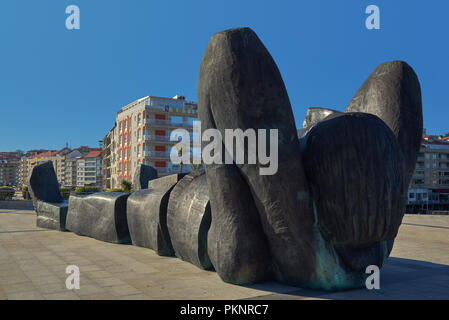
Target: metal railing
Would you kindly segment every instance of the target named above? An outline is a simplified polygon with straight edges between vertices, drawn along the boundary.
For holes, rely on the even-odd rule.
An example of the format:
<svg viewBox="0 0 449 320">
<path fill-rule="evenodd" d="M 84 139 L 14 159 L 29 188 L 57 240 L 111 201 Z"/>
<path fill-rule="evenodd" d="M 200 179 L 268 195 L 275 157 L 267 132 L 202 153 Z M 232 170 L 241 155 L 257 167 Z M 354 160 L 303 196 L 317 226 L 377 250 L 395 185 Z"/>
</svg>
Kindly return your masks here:
<svg viewBox="0 0 449 320">
<path fill-rule="evenodd" d="M 149 119 L 142 122 L 146 125 L 147 124 L 157 126 L 171 127 L 178 128 L 192 128 L 193 126 L 192 124 L 180 122 L 174 122 L 170 120 L 154 119 Z"/>
<path fill-rule="evenodd" d="M 145 136 L 145 141 L 154 141 L 165 142 L 172 143 L 176 143 L 179 141 L 174 141 L 170 140 L 170 136 L 166 135 L 149 135 Z"/>
<path fill-rule="evenodd" d="M 170 158 L 170 152 L 162 151 L 144 151 L 143 156 L 145 157 L 162 158 Z"/>
<path fill-rule="evenodd" d="M 164 168 L 160 167 L 156 167 L 157 172 L 162 174 L 177 173 L 181 173 L 181 168 L 170 168 L 166 167 Z M 190 172 L 190 168 L 187 167 L 183 167 L 182 173 L 188 173 Z"/>
</svg>

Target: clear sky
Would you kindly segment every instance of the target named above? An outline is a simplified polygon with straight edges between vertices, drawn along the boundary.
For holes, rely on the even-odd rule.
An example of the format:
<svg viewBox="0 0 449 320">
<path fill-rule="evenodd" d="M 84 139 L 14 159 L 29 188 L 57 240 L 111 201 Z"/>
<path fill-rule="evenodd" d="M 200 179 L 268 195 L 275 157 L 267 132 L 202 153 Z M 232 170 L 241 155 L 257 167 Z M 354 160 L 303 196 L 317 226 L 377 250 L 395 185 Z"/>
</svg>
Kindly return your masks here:
<svg viewBox="0 0 449 320">
<path fill-rule="evenodd" d="M 0 101 L 2 130 L 0 151 L 26 150 L 34 148 L 59 149 L 67 142 L 72 147 L 83 145 L 96 146 L 113 125 L 116 113 L 120 108 L 134 100 L 147 95 L 164 96 L 185 95 L 188 100 L 196 101 L 197 80 L 201 58 L 209 39 L 214 33 L 233 27 L 249 26 L 257 33 L 277 63 L 287 88 L 294 112 L 297 128 L 301 126 L 307 108 L 312 106 L 344 109 L 356 91 L 377 65 L 390 60 L 405 60 L 414 68 L 421 82 L 423 100 L 424 126 L 429 133 L 440 134 L 449 132 L 449 40 L 449 1 L 445 0 L 370 0 L 311 0 L 273 1 L 251 0 L 193 0 L 185 1 L 157 0 L 0 0 Z M 365 9 L 370 3 L 380 7 L 380 30 L 368 30 L 365 26 Z M 67 30 L 65 25 L 67 5 L 79 5 L 81 19 L 80 30 Z"/>
</svg>

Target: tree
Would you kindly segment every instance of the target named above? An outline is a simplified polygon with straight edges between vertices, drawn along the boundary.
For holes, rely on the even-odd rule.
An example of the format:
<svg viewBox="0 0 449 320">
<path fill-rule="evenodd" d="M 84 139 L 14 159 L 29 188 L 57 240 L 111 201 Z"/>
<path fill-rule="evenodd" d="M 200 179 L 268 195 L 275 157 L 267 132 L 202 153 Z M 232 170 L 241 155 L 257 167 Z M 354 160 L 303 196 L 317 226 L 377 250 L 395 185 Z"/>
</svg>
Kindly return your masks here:
<svg viewBox="0 0 449 320">
<path fill-rule="evenodd" d="M 180 147 L 177 148 L 178 157 L 182 158 L 181 159 L 180 166 L 180 173 L 182 173 L 183 169 L 183 163 L 182 159 L 183 153 L 183 149 Z"/>
<path fill-rule="evenodd" d="M 199 164 L 195 164 L 193 160 L 193 156 L 190 157 L 191 169 L 193 171 L 197 171 L 202 169 L 203 167 L 203 163 L 204 165 L 202 157 L 200 157 L 200 162 Z"/>
<path fill-rule="evenodd" d="M 195 164 L 193 160 L 193 157 L 192 152 L 189 151 L 190 154 L 189 159 L 190 166 L 192 171 L 193 171 L 201 170 L 203 167 L 203 161 L 201 158 L 201 162 L 199 164 Z M 183 171 L 183 167 L 184 161 L 182 160 L 183 158 L 183 148 L 178 145 L 179 146 L 175 146 L 179 158 L 181 158 L 180 167 L 180 173 L 184 172 Z"/>
<path fill-rule="evenodd" d="M 174 146 L 175 150 L 177 150 L 178 157 L 180 158 L 180 173 L 184 172 L 183 171 L 183 167 L 184 163 L 183 158 L 183 149 L 182 145 L 178 144 L 179 145 Z"/>
<path fill-rule="evenodd" d="M 132 186 L 131 182 L 127 181 L 128 180 L 123 180 L 121 184 L 122 186 L 123 191 L 126 192 L 132 192 Z"/>
</svg>

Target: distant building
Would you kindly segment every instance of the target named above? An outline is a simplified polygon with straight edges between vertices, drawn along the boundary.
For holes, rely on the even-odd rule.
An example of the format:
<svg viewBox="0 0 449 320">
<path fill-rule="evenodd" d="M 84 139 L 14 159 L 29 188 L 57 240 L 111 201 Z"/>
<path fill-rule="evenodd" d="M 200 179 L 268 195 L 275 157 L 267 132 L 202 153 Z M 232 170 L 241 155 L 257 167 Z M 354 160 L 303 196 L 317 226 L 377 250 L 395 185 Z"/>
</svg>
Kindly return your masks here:
<svg viewBox="0 0 449 320">
<path fill-rule="evenodd" d="M 197 119 L 197 104 L 193 102 L 187 102 L 183 96 L 177 96 L 170 98 L 147 96 L 131 103 L 124 107 L 117 113 L 114 127 L 108 133 L 104 138 L 104 189 L 120 187 L 122 180 L 131 181 L 134 171 L 139 163 L 147 164 L 156 168 L 161 176 L 180 172 L 181 166 L 171 163 L 170 158 L 171 149 L 178 141 L 170 141 L 170 134 L 179 128 L 189 131 L 192 140 L 193 121 Z M 191 170 L 189 165 L 185 164 L 182 167 L 183 173 Z"/>
<path fill-rule="evenodd" d="M 18 187 L 20 188 L 26 185 L 27 185 L 27 181 L 31 166 L 30 163 L 30 158 L 31 158 L 40 153 L 46 152 L 49 150 L 45 150 L 42 149 L 38 150 L 31 150 L 22 155 L 20 161 L 18 173 Z"/>
<path fill-rule="evenodd" d="M 65 177 L 62 184 L 63 186 L 68 187 L 74 188 L 74 187 L 78 186 L 77 176 L 78 174 L 77 161 L 86 156 L 93 151 L 101 151 L 101 149 L 95 148 L 90 148 L 86 146 L 82 146 L 66 154 L 65 159 Z"/>
<path fill-rule="evenodd" d="M 69 148 L 65 147 L 60 150 L 51 150 L 39 153 L 34 153 L 28 157 L 24 164 L 24 165 L 28 167 L 24 170 L 29 174 L 34 166 L 41 164 L 48 161 L 52 161 L 55 172 L 58 180 L 61 185 L 63 185 L 65 176 L 65 155 L 71 151 Z M 25 185 L 27 182 L 25 177 L 25 179 Z"/>
<path fill-rule="evenodd" d="M 425 210 L 449 210 L 449 140 L 439 136 L 432 136 L 426 135 L 423 138 L 414 173 L 411 180 L 408 193 L 408 212 L 415 212 Z"/>
<path fill-rule="evenodd" d="M 96 186 L 100 188 L 102 187 L 102 151 L 98 150 L 90 151 L 87 155 L 83 156 L 76 160 L 77 176 L 76 180 L 77 182 L 77 186 Z"/>
<path fill-rule="evenodd" d="M 21 153 L 19 152 L 0 152 L 0 186 L 17 186 L 19 177 L 19 169 L 20 165 Z"/>
<path fill-rule="evenodd" d="M 90 153 L 92 151 L 102 151 L 98 148 L 90 148 L 86 146 L 82 146 L 74 150 L 72 150 L 66 147 L 60 150 L 31 150 L 24 154 L 19 160 L 17 186 L 20 187 L 27 185 L 28 181 L 27 182 L 28 177 L 31 172 L 33 167 L 40 164 L 48 161 L 52 161 L 53 165 L 58 181 L 61 186 L 74 187 L 78 186 L 77 179 L 77 165 L 76 161 Z"/>
</svg>

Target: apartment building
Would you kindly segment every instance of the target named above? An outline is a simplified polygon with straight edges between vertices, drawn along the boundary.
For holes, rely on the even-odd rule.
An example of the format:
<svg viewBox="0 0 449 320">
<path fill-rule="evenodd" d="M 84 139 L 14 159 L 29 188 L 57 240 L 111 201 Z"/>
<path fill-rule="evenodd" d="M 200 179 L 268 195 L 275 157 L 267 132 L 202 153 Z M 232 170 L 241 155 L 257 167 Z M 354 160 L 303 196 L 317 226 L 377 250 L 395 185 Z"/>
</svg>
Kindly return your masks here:
<svg viewBox="0 0 449 320">
<path fill-rule="evenodd" d="M 55 172 L 58 180 L 61 185 L 65 184 L 64 183 L 65 175 L 65 155 L 71 151 L 68 147 L 66 147 L 59 150 L 51 150 L 40 153 L 36 153 L 29 157 L 26 163 L 27 168 L 26 170 L 29 174 L 33 167 L 40 164 L 48 161 L 52 161 Z"/>
<path fill-rule="evenodd" d="M 61 186 L 73 187 L 77 187 L 77 161 L 88 154 L 92 151 L 102 151 L 98 148 L 90 148 L 86 146 L 82 146 L 74 150 L 72 150 L 67 147 L 60 150 L 30 150 L 20 158 L 18 168 L 19 166 L 17 184 L 20 188 L 28 183 L 27 179 L 33 168 L 35 166 L 48 161 L 52 161 L 53 165 L 58 181 Z"/>
<path fill-rule="evenodd" d="M 65 161 L 65 176 L 64 181 L 62 185 L 66 187 L 70 187 L 72 188 L 78 186 L 77 175 L 78 177 L 78 169 L 77 164 L 79 160 L 86 156 L 93 151 L 102 151 L 98 148 L 90 148 L 87 146 L 82 146 L 66 154 Z"/>
<path fill-rule="evenodd" d="M 40 149 L 38 150 L 30 150 L 21 156 L 18 172 L 18 182 L 17 186 L 20 188 L 26 185 L 27 185 L 27 181 L 30 171 L 31 166 L 30 161 L 30 159 L 34 157 L 38 154 L 43 153 L 49 151 L 49 150 Z"/>
<path fill-rule="evenodd" d="M 113 182 L 111 177 L 113 161 L 115 161 L 115 151 L 116 146 L 114 142 L 115 141 L 114 137 L 117 132 L 115 124 L 114 126 L 106 135 L 103 140 L 104 145 L 103 154 L 103 189 L 107 190 L 113 187 Z"/>
<path fill-rule="evenodd" d="M 422 142 L 420 151 L 414 173 L 411 180 L 408 193 L 408 208 L 409 212 L 423 209 L 434 210 L 449 210 L 449 139 L 436 136 L 424 136 Z"/>
<path fill-rule="evenodd" d="M 189 132 L 192 140 L 193 122 L 198 117 L 197 104 L 193 102 L 188 102 L 182 95 L 171 98 L 147 96 L 130 103 L 117 112 L 115 125 L 104 138 L 104 187 L 109 188 L 120 187 L 122 180 L 131 181 L 135 169 L 139 163 L 150 165 L 156 168 L 160 176 L 181 172 L 181 166 L 174 164 L 170 161 L 170 154 L 172 147 L 178 142 L 170 140 L 171 134 L 182 128 Z M 190 165 L 182 165 L 182 172 L 190 172 Z"/>
<path fill-rule="evenodd" d="M 76 182 L 77 180 L 77 186 L 96 186 L 100 188 L 102 187 L 102 151 L 98 150 L 93 150 L 95 151 L 91 151 L 86 155 L 81 157 L 76 161 L 77 175 Z"/>
<path fill-rule="evenodd" d="M 20 152 L 0 152 L 0 186 L 17 186 L 19 177 L 19 171 L 21 155 Z"/>
</svg>

